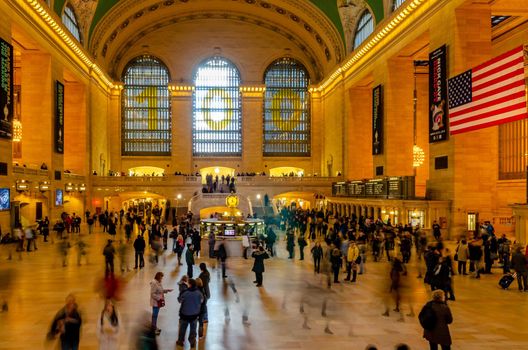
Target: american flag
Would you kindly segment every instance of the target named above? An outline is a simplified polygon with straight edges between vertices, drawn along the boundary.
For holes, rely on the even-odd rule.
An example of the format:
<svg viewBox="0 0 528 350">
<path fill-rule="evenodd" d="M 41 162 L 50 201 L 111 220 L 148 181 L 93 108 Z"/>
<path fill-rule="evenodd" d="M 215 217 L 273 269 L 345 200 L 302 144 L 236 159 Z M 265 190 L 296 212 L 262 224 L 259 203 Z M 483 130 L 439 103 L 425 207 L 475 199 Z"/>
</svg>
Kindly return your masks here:
<svg viewBox="0 0 528 350">
<path fill-rule="evenodd" d="M 523 47 L 521 46 L 489 61 L 471 70 L 465 72 L 448 80 L 449 114 L 450 134 L 457 134 L 476 130 L 526 118 L 528 116 L 527 109 L 525 89 L 524 56 Z"/>
</svg>

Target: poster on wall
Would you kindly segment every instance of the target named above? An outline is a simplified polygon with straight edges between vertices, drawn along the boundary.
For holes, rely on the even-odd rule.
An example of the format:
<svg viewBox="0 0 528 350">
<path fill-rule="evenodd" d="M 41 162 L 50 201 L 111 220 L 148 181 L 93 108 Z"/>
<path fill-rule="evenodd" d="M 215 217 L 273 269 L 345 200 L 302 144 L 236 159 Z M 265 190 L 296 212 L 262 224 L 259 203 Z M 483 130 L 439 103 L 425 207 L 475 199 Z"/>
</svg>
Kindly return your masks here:
<svg viewBox="0 0 528 350">
<path fill-rule="evenodd" d="M 429 104 L 430 108 L 429 115 L 429 142 L 433 143 L 447 140 L 448 136 L 447 127 L 447 50 L 446 45 L 444 45 L 429 54 Z"/>
<path fill-rule="evenodd" d="M 60 82 L 56 80 L 55 99 L 56 108 L 55 115 L 55 152 L 62 154 L 64 153 L 64 85 Z"/>
<path fill-rule="evenodd" d="M 373 89 L 372 114 L 372 155 L 378 155 L 383 153 L 383 94 L 382 85 L 378 85 Z"/>
<path fill-rule="evenodd" d="M 14 105 L 13 84 L 13 48 L 11 44 L 0 38 L 0 138 L 12 139 L 12 125 Z"/>
</svg>

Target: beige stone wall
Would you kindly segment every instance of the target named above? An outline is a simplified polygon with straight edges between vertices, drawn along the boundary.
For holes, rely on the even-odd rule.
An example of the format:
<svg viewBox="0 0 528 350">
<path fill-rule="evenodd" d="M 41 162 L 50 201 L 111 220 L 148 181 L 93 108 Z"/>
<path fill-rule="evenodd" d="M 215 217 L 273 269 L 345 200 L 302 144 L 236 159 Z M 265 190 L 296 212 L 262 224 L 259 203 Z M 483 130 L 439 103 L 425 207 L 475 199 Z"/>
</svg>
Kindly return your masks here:
<svg viewBox="0 0 528 350">
<path fill-rule="evenodd" d="M 322 176 L 335 176 L 338 171 L 344 172 L 343 142 L 345 134 L 344 123 L 345 118 L 344 101 L 345 94 L 343 85 L 342 84 L 321 98 L 322 111 L 324 118 L 324 122 L 322 126 L 323 134 L 323 141 L 321 145 Z"/>
<path fill-rule="evenodd" d="M 78 174 L 87 175 L 88 158 L 87 136 L 88 125 L 86 115 L 86 108 L 87 100 L 84 85 L 77 82 L 66 82 L 65 87 L 65 102 L 64 106 L 65 112 L 65 132 L 64 139 L 65 143 L 64 147 L 65 151 L 64 156 L 64 168 L 69 170 L 73 173 Z"/>
<path fill-rule="evenodd" d="M 372 121 L 372 87 L 370 86 L 354 88 L 347 90 L 347 103 L 348 105 L 346 118 L 347 130 L 347 138 L 345 146 L 347 150 L 346 164 L 348 168 L 346 174 L 346 178 L 351 180 L 356 179 L 370 178 L 374 177 L 374 172 L 372 150 L 372 133 L 371 129 Z"/>
<path fill-rule="evenodd" d="M 94 84 L 90 84 L 90 124 L 91 146 L 91 170 L 95 170 L 98 174 L 102 174 L 103 169 L 102 165 L 104 164 L 105 173 L 113 166 L 110 155 L 109 144 L 119 142 L 116 138 L 115 129 L 113 134 L 109 132 L 109 121 L 113 120 L 117 117 L 109 112 L 109 103 L 107 94 Z"/>
</svg>

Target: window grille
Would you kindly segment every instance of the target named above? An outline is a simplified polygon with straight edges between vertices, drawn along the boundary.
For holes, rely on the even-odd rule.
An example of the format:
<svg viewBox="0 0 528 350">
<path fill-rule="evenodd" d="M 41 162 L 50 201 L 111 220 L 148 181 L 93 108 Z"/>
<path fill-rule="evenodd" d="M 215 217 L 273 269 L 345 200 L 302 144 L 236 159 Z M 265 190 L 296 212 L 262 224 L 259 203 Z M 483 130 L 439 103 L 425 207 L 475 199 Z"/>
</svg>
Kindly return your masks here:
<svg viewBox="0 0 528 350">
<path fill-rule="evenodd" d="M 62 17 L 62 21 L 63 23 L 70 32 L 77 40 L 80 43 L 82 43 L 82 39 L 78 24 L 77 17 L 73 8 L 70 4 L 67 4 L 64 10 Z"/>
<path fill-rule="evenodd" d="M 525 179 L 528 154 L 528 120 L 526 119 L 499 125 L 499 180 L 504 180 Z"/>
<path fill-rule="evenodd" d="M 512 17 L 510 16 L 491 16 L 491 24 L 492 28 L 497 26 L 506 20 Z"/>
<path fill-rule="evenodd" d="M 354 39 L 354 49 L 358 48 L 372 33 L 374 29 L 374 21 L 371 13 L 366 9 L 361 16 L 358 24 Z"/>
<path fill-rule="evenodd" d="M 406 0 L 393 0 L 392 5 L 392 11 L 394 11 L 400 7 Z"/>
<path fill-rule="evenodd" d="M 309 76 L 305 68 L 301 63 L 289 58 L 282 58 L 271 64 L 266 71 L 264 78 L 266 89 L 264 97 L 264 137 L 263 152 L 264 156 L 310 156 L 311 129 L 310 120 Z"/>
<path fill-rule="evenodd" d="M 123 75 L 124 88 L 122 94 L 122 155 L 157 155 L 162 156 L 171 154 L 171 111 L 170 94 L 168 86 L 170 79 L 168 69 L 158 59 L 148 56 L 143 56 L 135 59 L 128 64 Z"/>
<path fill-rule="evenodd" d="M 236 66 L 226 59 L 219 57 L 213 57 L 200 64 L 195 74 L 194 79 L 195 88 L 193 98 L 193 156 L 241 156 L 242 150 L 240 74 Z"/>
</svg>

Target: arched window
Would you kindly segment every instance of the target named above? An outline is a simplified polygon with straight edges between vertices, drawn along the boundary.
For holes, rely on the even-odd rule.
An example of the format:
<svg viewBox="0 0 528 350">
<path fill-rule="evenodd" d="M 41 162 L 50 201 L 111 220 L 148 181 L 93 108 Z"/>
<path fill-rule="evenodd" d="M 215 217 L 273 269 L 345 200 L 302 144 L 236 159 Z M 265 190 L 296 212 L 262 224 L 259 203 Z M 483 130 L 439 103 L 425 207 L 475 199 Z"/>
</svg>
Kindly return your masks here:
<svg viewBox="0 0 528 350">
<path fill-rule="evenodd" d="M 78 24 L 77 17 L 73 8 L 71 4 L 67 4 L 64 9 L 64 11 L 62 17 L 62 21 L 63 23 L 73 36 L 81 43 L 82 43 L 82 39 Z"/>
<path fill-rule="evenodd" d="M 124 85 L 122 96 L 122 155 L 171 155 L 171 111 L 170 96 L 168 86 L 170 78 L 168 69 L 158 59 L 148 56 L 142 56 L 131 61 L 125 69 L 122 78 Z"/>
<path fill-rule="evenodd" d="M 309 83 L 309 76 L 304 66 L 300 63 L 290 58 L 283 58 L 274 62 L 267 68 L 264 78 L 266 89 L 264 99 L 264 139 L 263 152 L 264 156 L 310 156 L 310 112 L 308 87 Z"/>
<path fill-rule="evenodd" d="M 194 76 L 195 89 L 193 99 L 193 156 L 241 156 L 242 150 L 241 115 L 240 76 L 238 69 L 229 61 L 220 57 L 213 57 L 200 64 Z"/>
<path fill-rule="evenodd" d="M 400 7 L 406 0 L 393 0 L 392 3 L 392 11 L 394 11 Z"/>
<path fill-rule="evenodd" d="M 368 37 L 373 32 L 374 28 L 374 21 L 371 13 L 366 9 L 361 16 L 359 20 L 357 28 L 354 39 L 354 49 L 358 48 Z"/>
</svg>

